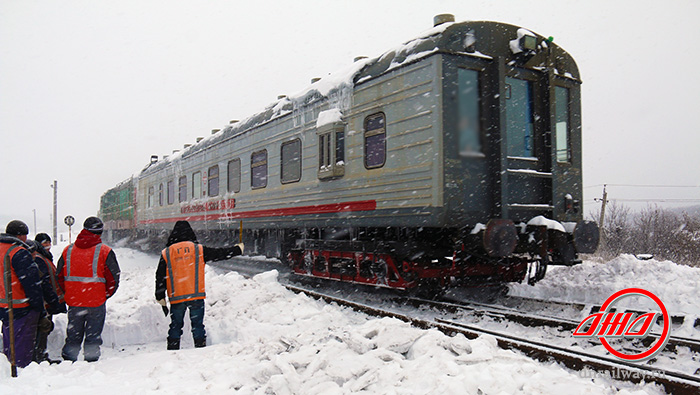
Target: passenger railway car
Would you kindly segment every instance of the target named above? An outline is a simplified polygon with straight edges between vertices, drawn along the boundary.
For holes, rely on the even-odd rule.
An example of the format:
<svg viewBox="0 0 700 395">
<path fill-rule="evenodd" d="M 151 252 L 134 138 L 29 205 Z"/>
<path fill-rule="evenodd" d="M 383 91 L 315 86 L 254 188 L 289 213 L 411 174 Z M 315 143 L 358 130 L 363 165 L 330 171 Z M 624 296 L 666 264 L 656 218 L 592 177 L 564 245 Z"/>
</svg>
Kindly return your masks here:
<svg viewBox="0 0 700 395">
<path fill-rule="evenodd" d="M 136 183 L 135 178 L 131 177 L 104 193 L 101 198 L 99 215 L 102 219 L 105 225 L 105 229 L 109 229 L 109 235 L 111 240 L 117 240 L 125 238 L 130 238 L 133 234 L 136 224 L 135 208 L 136 196 Z"/>
<path fill-rule="evenodd" d="M 300 94 L 283 96 L 260 113 L 213 131 L 212 135 L 161 160 L 155 157 L 133 181 L 132 238 L 155 241 L 159 249 L 176 220 L 186 219 L 208 239 L 237 241 L 241 225 L 247 253 L 277 257 L 290 265 L 297 274 L 400 288 L 462 284 L 476 285 L 540 279 L 549 264 L 577 264 L 579 253 L 594 252 L 598 241 L 598 225 L 582 220 L 580 75 L 574 59 L 551 40 L 520 27 L 495 22 L 454 22 L 452 15 L 438 15 L 432 29 L 374 59 L 359 58 L 346 70 L 316 80 Z M 102 213 L 109 213 L 114 200 L 106 198 L 113 190 L 103 197 Z M 123 234 L 113 221 L 107 221 L 108 233 Z"/>
</svg>

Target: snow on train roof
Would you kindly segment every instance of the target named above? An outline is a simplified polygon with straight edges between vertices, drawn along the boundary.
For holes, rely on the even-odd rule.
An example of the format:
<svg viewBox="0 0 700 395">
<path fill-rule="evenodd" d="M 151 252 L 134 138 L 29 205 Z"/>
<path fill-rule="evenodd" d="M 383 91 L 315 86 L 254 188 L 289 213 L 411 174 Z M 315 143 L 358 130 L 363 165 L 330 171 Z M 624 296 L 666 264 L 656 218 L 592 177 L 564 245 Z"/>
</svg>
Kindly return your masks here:
<svg viewBox="0 0 700 395">
<path fill-rule="evenodd" d="M 349 97 L 355 85 L 380 76 L 397 68 L 442 51 L 483 58 L 492 59 L 488 52 L 495 53 L 497 40 L 493 39 L 494 31 L 516 37 L 519 27 L 495 22 L 447 22 L 432 28 L 373 59 L 360 59 L 345 68 L 329 74 L 297 93 L 284 97 L 269 105 L 265 109 L 234 124 L 226 126 L 222 131 L 218 132 L 183 150 L 178 151 L 157 162 L 147 164 L 140 174 L 155 172 L 166 167 L 170 163 L 204 150 L 221 142 L 282 117 L 305 109 L 308 105 L 321 100 L 329 100 L 332 108 L 338 108 L 341 112 L 349 106 Z M 574 67 L 566 73 L 572 78 L 578 79 L 578 71 L 569 55 L 554 44 L 549 45 L 558 50 L 557 58 L 566 58 Z M 478 41 L 483 45 L 478 47 L 487 54 L 483 54 L 474 48 L 466 52 L 464 47 L 469 47 Z M 544 49 L 547 45 L 543 36 L 539 36 L 543 41 Z"/>
</svg>

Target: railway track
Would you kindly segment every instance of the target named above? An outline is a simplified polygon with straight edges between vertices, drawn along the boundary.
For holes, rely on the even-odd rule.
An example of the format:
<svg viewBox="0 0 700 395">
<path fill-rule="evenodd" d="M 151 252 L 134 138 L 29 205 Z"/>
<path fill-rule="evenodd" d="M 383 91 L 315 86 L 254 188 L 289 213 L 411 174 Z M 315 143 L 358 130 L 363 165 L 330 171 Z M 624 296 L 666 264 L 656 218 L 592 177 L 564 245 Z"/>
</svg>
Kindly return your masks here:
<svg viewBox="0 0 700 395">
<path fill-rule="evenodd" d="M 454 312 L 458 310 L 466 311 L 475 316 L 485 316 L 497 320 L 506 320 L 530 327 L 548 327 L 559 328 L 563 331 L 573 331 L 581 321 L 552 316 L 527 314 L 521 311 L 552 310 L 551 306 L 557 306 L 563 309 L 576 311 L 580 319 L 601 309 L 599 305 L 592 305 L 545 300 L 515 296 L 507 296 L 499 299 L 499 304 L 487 303 L 472 300 L 464 301 L 459 301 L 452 299 L 432 300 L 413 297 L 399 297 L 393 298 L 399 303 L 409 304 L 418 307 L 430 306 L 439 310 Z M 250 276 L 273 269 L 284 272 L 280 280 L 287 282 L 292 278 L 291 271 L 285 272 L 286 267 L 281 266 L 278 261 L 244 257 L 236 257 L 229 260 L 217 262 L 213 265 L 229 270 L 234 270 L 240 273 Z M 671 336 L 666 347 L 674 352 L 677 347 L 688 347 L 691 351 L 700 353 L 700 340 L 680 337 Z M 653 334 L 642 341 L 643 346 L 648 347 L 659 335 Z M 682 323 L 684 316 L 672 316 L 672 324 Z"/>
<path fill-rule="evenodd" d="M 549 307 L 558 305 L 563 309 L 573 310 L 577 311 L 581 314 L 581 318 L 600 311 L 602 305 L 567 302 L 563 302 L 509 295 L 499 299 L 499 303 L 504 307 L 519 308 L 519 309 L 526 308 L 531 311 L 536 311 L 541 307 Z M 685 323 L 686 317 L 682 315 L 675 315 L 670 317 L 672 326 L 679 327 Z M 700 318 L 697 318 L 693 325 L 696 329 L 700 329 Z M 638 314 L 642 314 L 646 312 L 627 310 Z"/>
<path fill-rule="evenodd" d="M 471 339 L 484 334 L 496 337 L 501 348 L 518 350 L 535 359 L 543 361 L 558 361 L 563 365 L 575 370 L 587 369 L 619 380 L 637 383 L 643 380 L 660 384 L 670 393 L 700 393 L 700 377 L 669 370 L 658 369 L 644 365 L 637 365 L 598 355 L 583 352 L 573 351 L 568 348 L 535 342 L 522 338 L 436 317 L 428 318 L 418 318 L 410 314 L 375 306 L 370 299 L 365 303 L 344 299 L 304 287 L 290 281 L 294 277 L 278 263 L 244 257 L 237 257 L 229 261 L 217 262 L 215 265 L 227 270 L 235 270 L 244 275 L 250 276 L 274 269 L 281 271 L 280 282 L 293 292 L 302 292 L 312 297 L 352 308 L 374 316 L 389 317 L 400 319 L 420 328 L 436 328 L 447 334 L 461 333 Z M 493 304 L 474 301 L 432 300 L 410 297 L 398 296 L 384 290 L 374 291 L 381 292 L 396 304 L 456 313 L 462 311 L 470 315 L 490 317 L 496 321 L 505 320 L 526 326 L 558 328 L 562 331 L 572 331 L 578 326 L 579 321 L 552 316 L 535 315 L 524 313 L 517 308 L 517 303 L 541 305 L 561 304 L 563 308 L 574 309 L 583 314 L 589 311 L 596 311 L 594 306 L 579 304 L 569 304 L 516 297 L 506 297 L 507 304 Z M 700 341 L 696 340 L 672 336 L 667 346 L 671 350 L 680 347 L 687 347 L 694 352 L 700 352 Z M 655 339 L 650 336 L 645 340 L 650 343 Z M 314 285 L 319 286 L 322 282 Z"/>
<path fill-rule="evenodd" d="M 283 285 L 288 289 L 297 293 L 303 293 L 315 298 L 347 307 L 374 316 L 396 318 L 423 329 L 435 328 L 449 335 L 462 334 L 466 337 L 472 339 L 482 335 L 489 335 L 494 337 L 501 348 L 517 350 L 532 358 L 545 362 L 556 361 L 571 369 L 580 370 L 586 369 L 603 374 L 607 374 L 614 379 L 636 383 L 644 381 L 662 385 L 667 392 L 677 394 L 695 394 L 700 393 L 700 378 L 694 376 L 668 370 L 655 369 L 644 365 L 637 365 L 596 355 L 567 349 L 479 328 L 447 320 L 438 319 L 432 320 L 418 318 L 377 307 L 344 299 L 305 288 L 291 285 Z"/>
<path fill-rule="evenodd" d="M 580 322 L 556 317 L 527 314 L 505 306 L 475 302 L 460 303 L 452 301 L 440 301 L 415 298 L 402 298 L 407 302 L 417 307 L 422 306 L 428 306 L 447 311 L 454 312 L 461 309 L 466 311 L 475 316 L 486 316 L 498 320 L 503 319 L 521 324 L 525 326 L 541 326 L 559 328 L 563 331 L 568 331 L 573 332 Z M 671 336 L 666 347 L 674 351 L 678 347 L 686 347 L 695 352 L 700 353 L 700 340 Z M 642 342 L 645 347 L 650 345 L 659 337 L 659 333 L 651 333 L 650 336 L 643 340 Z"/>
</svg>

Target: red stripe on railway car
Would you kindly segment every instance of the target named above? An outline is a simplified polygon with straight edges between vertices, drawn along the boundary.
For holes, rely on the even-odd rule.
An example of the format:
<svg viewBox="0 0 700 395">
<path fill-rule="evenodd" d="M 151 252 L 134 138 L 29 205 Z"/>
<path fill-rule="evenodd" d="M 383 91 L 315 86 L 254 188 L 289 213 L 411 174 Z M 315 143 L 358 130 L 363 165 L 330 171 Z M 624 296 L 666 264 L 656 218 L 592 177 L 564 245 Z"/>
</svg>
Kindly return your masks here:
<svg viewBox="0 0 700 395">
<path fill-rule="evenodd" d="M 257 218 L 266 217 L 274 217 L 316 214 L 345 212 L 364 211 L 371 211 L 376 210 L 376 200 L 361 201 L 338 203 L 308 206 L 250 211 L 229 213 L 215 213 L 204 215 L 183 216 L 179 217 L 153 219 L 140 221 L 139 224 L 150 224 L 175 222 L 179 220 L 197 221 L 227 219 Z"/>
</svg>

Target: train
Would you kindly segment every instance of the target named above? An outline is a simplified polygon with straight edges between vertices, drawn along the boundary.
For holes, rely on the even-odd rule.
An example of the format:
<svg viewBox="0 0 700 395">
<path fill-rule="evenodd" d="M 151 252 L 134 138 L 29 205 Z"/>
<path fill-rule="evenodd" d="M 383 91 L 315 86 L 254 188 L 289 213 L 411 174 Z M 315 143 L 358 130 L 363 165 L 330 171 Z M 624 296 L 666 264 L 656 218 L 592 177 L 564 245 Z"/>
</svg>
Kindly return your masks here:
<svg viewBox="0 0 700 395">
<path fill-rule="evenodd" d="M 223 243 L 245 242 L 247 254 L 278 258 L 297 275 L 401 289 L 435 290 L 454 286 L 475 287 L 526 281 L 532 284 L 543 278 L 549 265 L 574 265 L 581 262 L 580 255 L 596 251 L 600 234 L 596 222 L 584 220 L 582 212 L 581 77 L 573 57 L 549 38 L 510 24 L 488 21 L 455 22 L 454 15 L 436 15 L 432 28 L 375 58 L 359 57 L 345 69 L 311 81 L 309 87 L 294 95 L 282 95 L 262 111 L 230 124 L 163 158 L 153 155 L 142 171 L 103 194 L 100 206 L 107 241 L 123 240 L 146 249 L 160 249 L 176 220 L 188 220 L 203 241 Z"/>
</svg>

